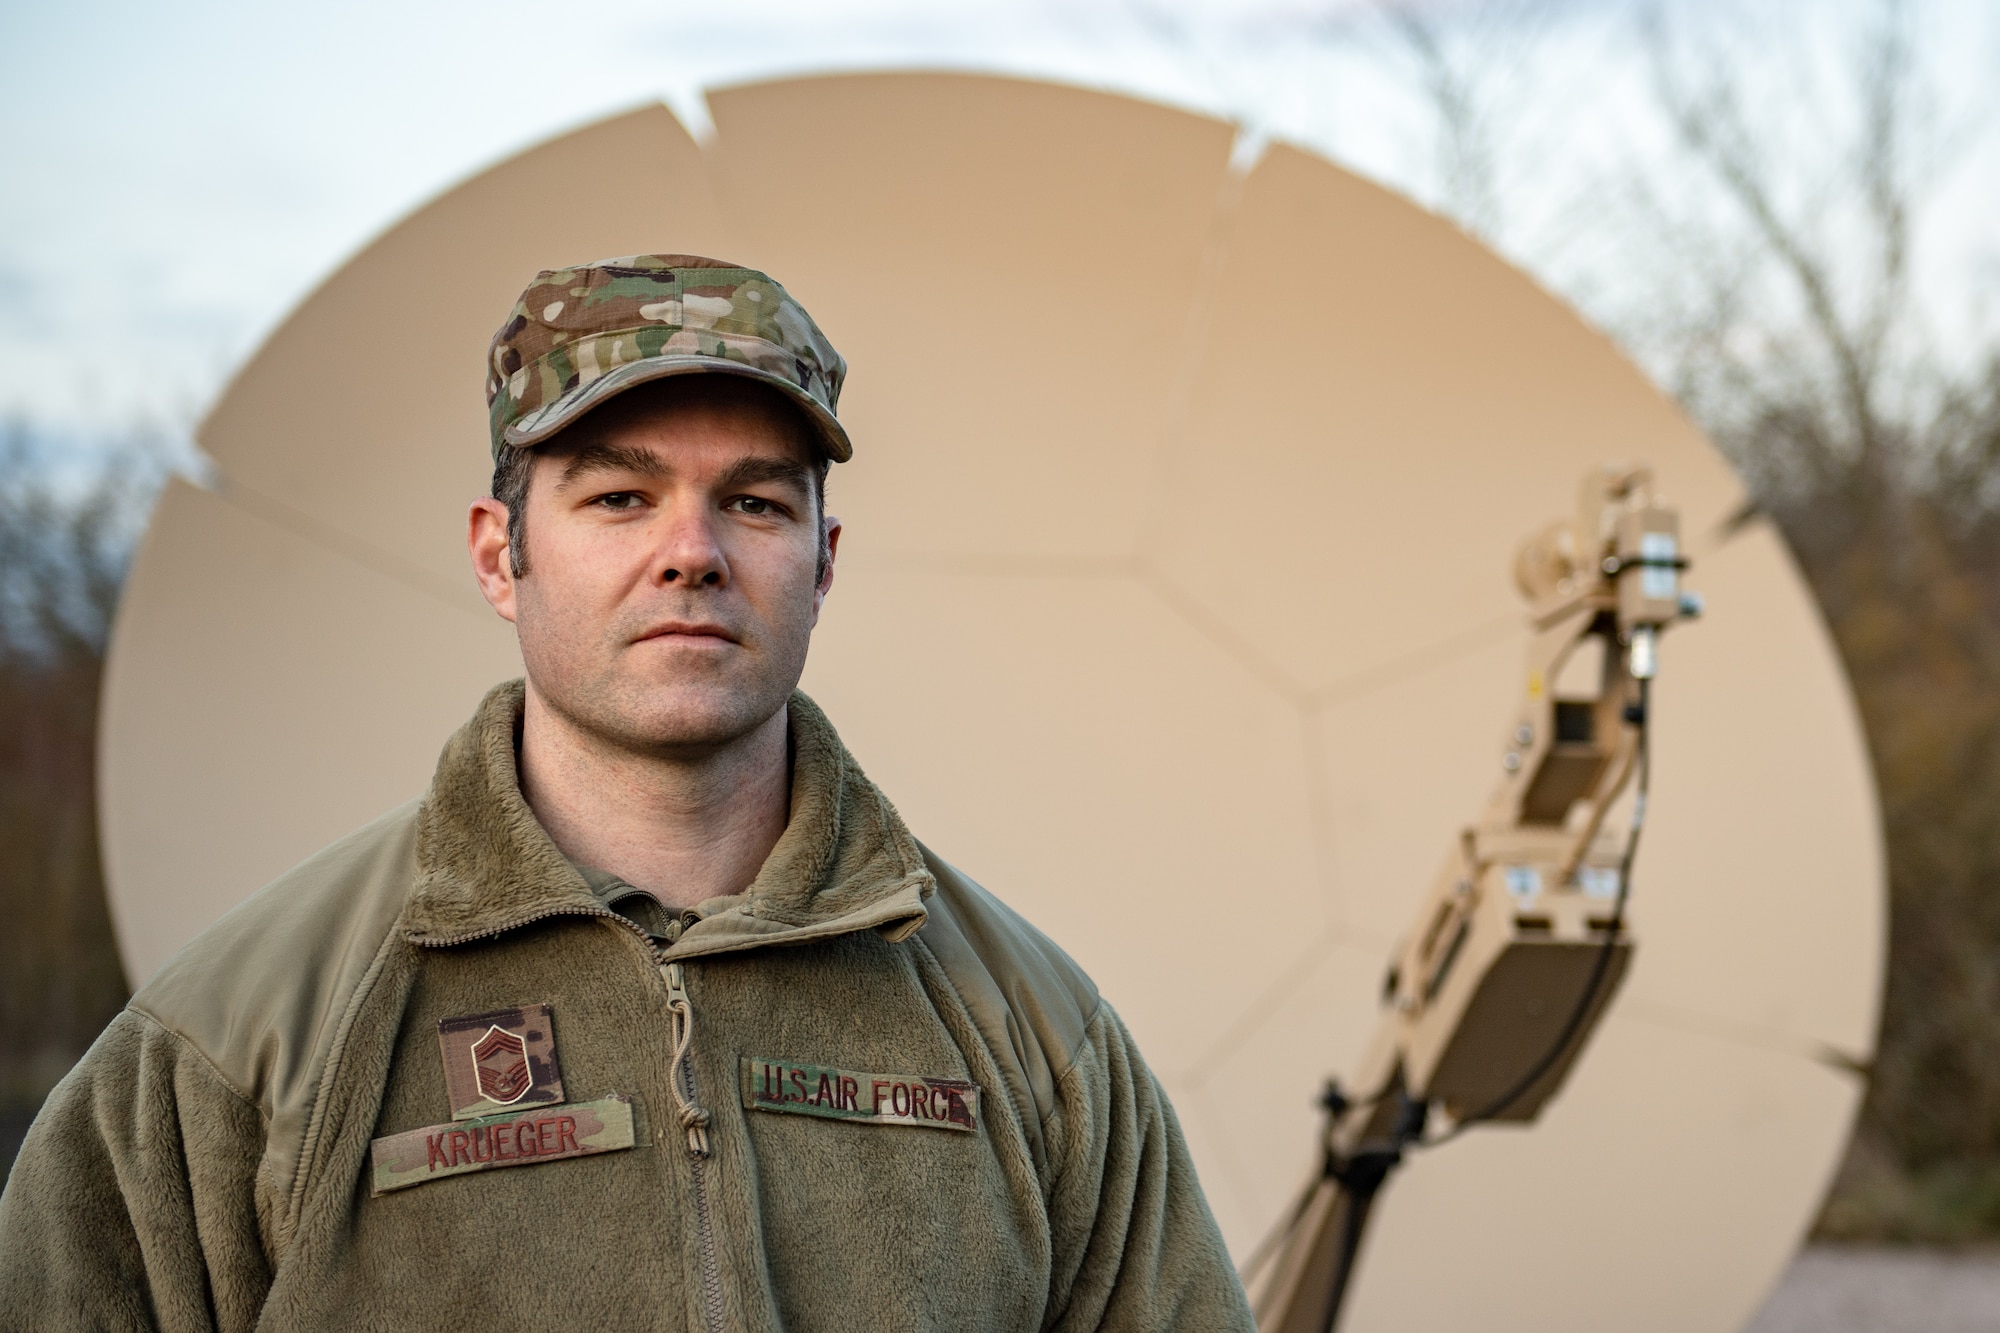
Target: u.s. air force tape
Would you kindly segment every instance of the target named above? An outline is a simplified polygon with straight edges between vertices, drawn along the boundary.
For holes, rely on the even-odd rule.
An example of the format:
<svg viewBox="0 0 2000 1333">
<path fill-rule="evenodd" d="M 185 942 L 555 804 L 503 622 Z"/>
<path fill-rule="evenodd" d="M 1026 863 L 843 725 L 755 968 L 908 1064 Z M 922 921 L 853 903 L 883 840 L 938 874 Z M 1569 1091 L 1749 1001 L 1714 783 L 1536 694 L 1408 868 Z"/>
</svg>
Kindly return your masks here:
<svg viewBox="0 0 2000 1333">
<path fill-rule="evenodd" d="M 977 1130 L 979 1090 L 971 1081 L 918 1075 L 861 1072 L 755 1057 L 741 1059 L 741 1102 L 746 1108 L 871 1124 L 909 1126 L 970 1132 Z"/>
<path fill-rule="evenodd" d="M 613 1093 L 596 1101 L 541 1108 L 426 1127 L 372 1140 L 372 1192 L 377 1195 L 448 1176 L 585 1156 L 631 1148 L 635 1143 L 631 1098 Z"/>
</svg>

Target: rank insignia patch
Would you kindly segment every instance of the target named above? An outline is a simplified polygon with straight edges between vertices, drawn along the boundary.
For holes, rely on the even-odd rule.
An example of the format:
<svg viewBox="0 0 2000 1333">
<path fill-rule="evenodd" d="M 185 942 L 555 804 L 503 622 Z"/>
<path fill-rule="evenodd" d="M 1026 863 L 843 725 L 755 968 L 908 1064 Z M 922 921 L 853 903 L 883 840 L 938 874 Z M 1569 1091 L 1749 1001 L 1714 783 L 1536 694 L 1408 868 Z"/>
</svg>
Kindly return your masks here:
<svg viewBox="0 0 2000 1333">
<path fill-rule="evenodd" d="M 979 1089 L 971 1081 L 915 1075 L 869 1073 L 778 1061 L 755 1056 L 741 1059 L 742 1104 L 747 1108 L 872 1124 L 913 1126 L 969 1132 L 977 1130 Z"/>
<path fill-rule="evenodd" d="M 548 1005 L 540 1004 L 441 1020 L 438 1029 L 453 1120 L 467 1120 L 514 1110 L 559 1104 L 564 1100 Z"/>
<path fill-rule="evenodd" d="M 512 1105 L 534 1086 L 534 1080 L 529 1068 L 526 1041 L 521 1035 L 491 1025 L 486 1033 L 471 1046 L 479 1093 L 499 1105 Z"/>
<path fill-rule="evenodd" d="M 632 1099 L 618 1093 L 592 1102 L 492 1116 L 469 1123 L 458 1120 L 372 1140 L 372 1193 L 377 1195 L 448 1176 L 617 1151 L 635 1146 Z"/>
</svg>

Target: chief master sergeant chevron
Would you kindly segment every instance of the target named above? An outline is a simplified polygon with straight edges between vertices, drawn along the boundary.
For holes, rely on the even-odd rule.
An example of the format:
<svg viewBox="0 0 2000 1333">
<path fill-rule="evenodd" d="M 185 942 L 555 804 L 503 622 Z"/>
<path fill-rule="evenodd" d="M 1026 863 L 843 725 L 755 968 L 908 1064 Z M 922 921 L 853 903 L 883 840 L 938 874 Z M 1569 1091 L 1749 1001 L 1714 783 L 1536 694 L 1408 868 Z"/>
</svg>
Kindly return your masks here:
<svg viewBox="0 0 2000 1333">
<path fill-rule="evenodd" d="M 1059 948 L 916 840 L 798 684 L 841 532 L 823 507 L 827 467 L 852 455 L 835 410 L 845 364 L 802 308 L 764 274 L 700 257 L 645 255 L 539 274 L 493 342 L 488 374 L 495 484 L 470 510 L 470 556 L 485 598 L 517 629 L 527 679 L 495 688 L 443 751 L 428 793 L 317 854 L 229 914 L 150 980 L 46 1102 L 0 1199 L 0 1329 L 163 1329 L 1190 1330 L 1250 1329 L 1251 1319 L 1168 1103 L 1115 1014 Z"/>
</svg>

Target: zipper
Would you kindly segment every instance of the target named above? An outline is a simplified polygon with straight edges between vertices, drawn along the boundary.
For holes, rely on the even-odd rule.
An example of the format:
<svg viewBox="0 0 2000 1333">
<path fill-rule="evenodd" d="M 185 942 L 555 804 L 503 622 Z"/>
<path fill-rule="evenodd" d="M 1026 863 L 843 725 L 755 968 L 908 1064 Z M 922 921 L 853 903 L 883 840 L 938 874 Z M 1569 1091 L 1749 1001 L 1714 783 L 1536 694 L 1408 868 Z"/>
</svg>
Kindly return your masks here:
<svg viewBox="0 0 2000 1333">
<path fill-rule="evenodd" d="M 671 1084 L 678 1106 L 680 1124 L 686 1133 L 708 1333 L 725 1333 L 725 1309 L 711 1215 L 706 1186 L 706 1165 L 711 1152 L 708 1134 L 710 1114 L 700 1106 L 691 1053 L 693 1010 L 685 985 L 683 966 L 678 962 L 662 962 L 658 968 L 668 987 L 668 1001 L 672 1018 L 674 1049 Z"/>
<path fill-rule="evenodd" d="M 670 1084 L 686 1136 L 696 1220 L 706 1322 L 709 1333 L 726 1333 L 726 1312 L 705 1177 L 710 1148 L 708 1131 L 711 1115 L 700 1106 L 691 1053 L 693 1014 L 681 963 L 664 961 L 664 951 L 642 927 L 605 906 L 590 908 L 567 906 L 541 911 L 495 927 L 441 939 L 423 938 L 412 941 L 424 947 L 442 948 L 489 938 L 553 917 L 567 915 L 608 918 L 632 930 L 648 947 L 667 986 L 674 1044 Z M 670 947 L 693 918 L 669 923 L 666 947 Z"/>
<path fill-rule="evenodd" d="M 405 935 L 413 943 L 426 948 L 443 948 L 495 937 L 541 921 L 560 916 L 573 916 L 609 918 L 632 930 L 651 947 L 651 938 L 645 931 L 629 920 L 605 907 L 588 908 L 576 906 L 565 906 L 544 910 L 506 922 L 501 925 L 459 935 L 440 938 Z"/>
</svg>

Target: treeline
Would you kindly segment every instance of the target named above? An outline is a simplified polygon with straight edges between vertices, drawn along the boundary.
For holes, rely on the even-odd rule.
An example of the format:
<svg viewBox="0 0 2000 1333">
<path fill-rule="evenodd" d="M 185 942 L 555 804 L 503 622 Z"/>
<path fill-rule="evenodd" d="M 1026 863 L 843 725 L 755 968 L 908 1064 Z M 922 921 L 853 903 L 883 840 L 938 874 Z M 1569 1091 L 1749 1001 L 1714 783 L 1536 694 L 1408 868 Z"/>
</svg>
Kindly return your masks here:
<svg viewBox="0 0 2000 1333">
<path fill-rule="evenodd" d="M 1948 169 L 1951 135 L 1939 123 L 1920 11 L 1897 0 L 1882 0 L 1818 68 L 1821 101 L 1787 96 L 1771 65 L 1659 30 L 1654 87 L 1677 153 L 1662 159 L 1643 205 L 1607 234 L 1648 278 L 1632 290 L 1654 313 L 1610 320 L 1651 360 L 1746 477 L 1758 506 L 1778 523 L 1812 586 L 1844 660 L 1866 728 L 1883 808 L 1889 871 L 1889 958 L 1881 1034 L 1859 1127 L 1818 1226 L 1824 1237 L 1945 1243 L 2000 1237 L 2000 602 L 2000 335 L 1979 317 L 1975 274 L 1943 269 L 1929 215 Z M 1944 310 L 1942 292 L 1971 298 L 1966 310 Z"/>
<path fill-rule="evenodd" d="M 0 430 L 0 923 L 0 1167 L 6 1165 L 42 1098 L 123 1004 L 128 991 L 111 932 L 98 848 L 94 761 L 99 687 L 110 620 L 132 543 L 160 477 L 159 453 L 136 441 L 87 462 L 59 456 L 18 422 Z"/>
<path fill-rule="evenodd" d="M 1763 501 L 1783 529 L 1818 597 L 1846 665 L 1867 731 L 1883 806 L 1890 878 L 1890 953 L 1880 1042 L 1859 1129 L 1820 1222 L 1820 1233 L 1837 1238 L 1959 1242 L 2000 1238 L 2000 505 L 2000 362 L 1924 431 L 1890 430 L 1871 452 L 1774 490 Z M 1776 413 L 1756 426 L 1738 447 L 1818 451 L 1809 422 Z"/>
<path fill-rule="evenodd" d="M 1420 6 L 1383 1 L 1323 7 L 1299 36 L 1325 41 L 1329 56 L 1396 75 L 1428 153 L 1413 155 L 1390 177 L 1563 292 L 1648 368 L 1739 467 L 1757 507 L 1782 529 L 1823 610 L 1859 701 L 1883 804 L 1889 873 L 1889 962 L 1880 1040 L 1858 1128 L 1817 1227 L 1823 1237 L 1940 1242 L 2000 1239 L 2000 329 L 1993 253 L 1952 244 L 1937 214 L 1946 198 L 2000 199 L 1979 135 L 1997 132 L 1995 83 L 1952 81 L 1953 49 L 1979 40 L 1977 7 L 1940 0 L 1762 1 L 1738 6 L 1578 5 L 1566 0 L 1501 0 Z"/>
</svg>

